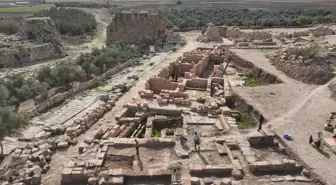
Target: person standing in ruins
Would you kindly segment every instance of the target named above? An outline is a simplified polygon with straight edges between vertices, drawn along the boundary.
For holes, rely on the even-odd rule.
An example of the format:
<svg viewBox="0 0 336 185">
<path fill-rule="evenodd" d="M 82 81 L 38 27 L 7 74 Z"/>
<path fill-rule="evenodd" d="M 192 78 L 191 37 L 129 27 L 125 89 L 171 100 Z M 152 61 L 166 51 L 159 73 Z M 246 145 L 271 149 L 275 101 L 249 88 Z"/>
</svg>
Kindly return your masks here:
<svg viewBox="0 0 336 185">
<path fill-rule="evenodd" d="M 135 139 L 136 155 L 139 155 L 139 142 Z"/>
<path fill-rule="evenodd" d="M 179 65 L 176 65 L 175 79 L 175 83 L 176 82 L 178 81 L 178 77 L 180 73 L 181 68 L 180 67 Z"/>
<path fill-rule="evenodd" d="M 171 77 L 173 82 L 175 81 L 175 77 L 176 73 L 175 75 L 176 71 L 176 67 L 175 63 L 173 63 L 172 68 L 172 72 Z"/>
<path fill-rule="evenodd" d="M 214 84 L 212 82 L 210 92 L 211 97 L 213 97 L 214 91 Z"/>
<path fill-rule="evenodd" d="M 262 123 L 264 122 L 264 118 L 262 114 L 260 114 L 259 120 L 259 124 L 258 131 L 262 130 Z"/>
<path fill-rule="evenodd" d="M 195 151 L 197 151 L 197 145 L 199 148 L 200 140 L 200 139 L 196 131 L 194 134 L 193 140 L 194 140 Z"/>
</svg>

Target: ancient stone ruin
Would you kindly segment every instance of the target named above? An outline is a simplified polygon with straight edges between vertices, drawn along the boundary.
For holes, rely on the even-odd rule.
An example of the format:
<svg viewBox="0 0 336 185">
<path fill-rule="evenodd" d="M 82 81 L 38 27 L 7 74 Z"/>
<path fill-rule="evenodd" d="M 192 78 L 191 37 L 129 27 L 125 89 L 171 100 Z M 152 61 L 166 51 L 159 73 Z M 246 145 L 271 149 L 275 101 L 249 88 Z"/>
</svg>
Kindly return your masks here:
<svg viewBox="0 0 336 185">
<path fill-rule="evenodd" d="M 164 38 L 165 34 L 165 22 L 164 22 L 162 13 L 159 9 L 157 14 L 144 12 L 134 13 L 127 12 L 115 13 L 112 22 L 107 29 L 107 35 L 106 44 L 109 45 L 116 43 L 135 44 L 140 44 L 144 42 L 148 39 L 150 39 L 154 42 L 160 42 Z"/>
<path fill-rule="evenodd" d="M 63 44 L 59 33 L 56 29 L 54 22 L 50 18 L 46 17 L 39 17 L 37 18 L 27 18 L 20 28 L 16 41 L 10 42 L 6 45 L 0 45 L 0 65 L 7 66 L 28 65 L 32 62 L 53 58 L 63 57 L 66 53 L 63 47 Z"/>
<path fill-rule="evenodd" d="M 210 23 L 206 25 L 202 31 L 202 35 L 198 37 L 198 41 L 203 42 L 222 42 L 222 38 L 219 33 L 219 29 L 216 27 L 211 23 Z"/>
<path fill-rule="evenodd" d="M 239 48 L 245 48 L 258 47 L 256 48 L 263 47 L 273 47 L 277 45 L 277 44 L 272 38 L 272 34 L 268 32 L 264 31 L 242 31 L 237 27 L 229 27 L 225 29 L 221 28 L 223 35 L 225 32 L 225 37 L 232 41 Z"/>
<path fill-rule="evenodd" d="M 165 41 L 169 44 L 185 44 L 186 42 L 185 38 L 183 38 L 180 34 L 173 31 L 174 30 L 169 30 L 168 32 L 167 30 L 166 37 Z"/>
</svg>

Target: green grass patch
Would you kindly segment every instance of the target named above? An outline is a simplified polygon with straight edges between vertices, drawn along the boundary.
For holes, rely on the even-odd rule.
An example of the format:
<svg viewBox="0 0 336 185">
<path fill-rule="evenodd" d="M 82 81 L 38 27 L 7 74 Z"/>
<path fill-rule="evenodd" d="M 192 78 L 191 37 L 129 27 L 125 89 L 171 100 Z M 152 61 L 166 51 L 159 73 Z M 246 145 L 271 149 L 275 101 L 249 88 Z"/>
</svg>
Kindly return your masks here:
<svg viewBox="0 0 336 185">
<path fill-rule="evenodd" d="M 161 137 L 161 131 L 165 128 L 162 126 L 158 125 L 154 125 L 153 128 L 154 136 L 157 137 Z"/>
<path fill-rule="evenodd" d="M 245 86 L 252 87 L 261 86 L 262 85 L 256 78 L 252 77 L 249 77 L 245 79 Z"/>
<path fill-rule="evenodd" d="M 52 5 L 38 5 L 34 6 L 28 6 L 16 7 L 0 8 L 0 13 L 34 13 L 39 12 L 44 10 L 48 10 L 52 7 L 54 6 Z"/>
<path fill-rule="evenodd" d="M 237 119 L 237 123 L 238 127 L 236 128 L 241 129 L 248 129 L 256 126 L 256 122 L 250 114 L 245 111 L 243 111 L 245 110 L 239 107 L 237 107 L 232 110 L 237 111 L 241 114 L 239 115 L 241 115 L 239 119 Z"/>
<path fill-rule="evenodd" d="M 104 30 L 104 26 L 103 24 L 98 22 L 97 26 L 93 34 L 93 39 L 99 39 L 103 40 L 104 38 L 101 36 L 105 33 L 102 33 L 106 30 Z"/>
</svg>

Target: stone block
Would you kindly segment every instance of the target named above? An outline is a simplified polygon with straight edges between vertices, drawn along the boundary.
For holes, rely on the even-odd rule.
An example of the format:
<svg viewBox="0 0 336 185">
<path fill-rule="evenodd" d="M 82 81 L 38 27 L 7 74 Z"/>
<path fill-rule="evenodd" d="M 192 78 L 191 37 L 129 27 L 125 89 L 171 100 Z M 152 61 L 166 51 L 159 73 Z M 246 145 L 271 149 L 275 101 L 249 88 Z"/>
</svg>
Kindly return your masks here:
<svg viewBox="0 0 336 185">
<path fill-rule="evenodd" d="M 212 178 L 204 178 L 203 181 L 204 179 L 204 184 L 206 185 L 210 185 L 214 182 Z"/>
<path fill-rule="evenodd" d="M 306 177 L 310 177 L 310 171 L 307 169 L 305 167 L 301 173 L 302 175 Z"/>
<path fill-rule="evenodd" d="M 88 180 L 88 185 L 97 185 L 98 183 L 98 177 L 90 177 Z"/>
<path fill-rule="evenodd" d="M 279 160 L 274 160 L 270 161 L 270 170 L 276 171 L 280 171 L 285 170 L 285 166 L 284 163 L 283 163 Z"/>
<path fill-rule="evenodd" d="M 220 181 L 220 185 L 231 185 L 231 179 L 229 178 L 225 178 Z"/>
<path fill-rule="evenodd" d="M 72 168 L 64 168 L 62 171 L 61 177 L 62 175 L 62 180 L 63 180 L 67 181 L 71 179 Z"/>
<path fill-rule="evenodd" d="M 9 169 L 4 173 L 3 178 L 5 181 L 11 181 L 12 179 L 13 174 L 13 170 Z"/>
<path fill-rule="evenodd" d="M 104 160 L 102 159 L 98 159 L 94 160 L 94 162 L 95 166 L 100 167 L 103 165 Z"/>
<path fill-rule="evenodd" d="M 313 180 L 306 178 L 308 177 L 302 176 L 296 176 L 295 179 L 296 181 L 301 182 L 310 182 Z"/>
<path fill-rule="evenodd" d="M 61 142 L 57 144 L 57 148 L 68 148 L 69 146 L 68 142 Z"/>
<path fill-rule="evenodd" d="M 99 179 L 98 184 L 99 185 L 109 185 L 108 181 L 104 178 L 100 178 L 102 179 Z"/>
<path fill-rule="evenodd" d="M 224 165 L 218 166 L 206 165 L 204 171 L 208 173 L 214 173 L 221 174 L 230 173 L 232 171 L 233 167 L 232 165 Z"/>
<path fill-rule="evenodd" d="M 108 149 L 108 145 L 104 145 L 101 149 L 102 152 L 106 152 Z"/>
<path fill-rule="evenodd" d="M 281 182 L 285 180 L 284 177 L 278 176 L 279 177 L 273 176 L 275 177 L 271 177 L 271 180 L 274 182 Z"/>
<path fill-rule="evenodd" d="M 124 177 L 120 176 L 122 177 L 113 177 L 109 179 L 109 183 L 112 185 L 123 185 L 124 179 Z"/>
<path fill-rule="evenodd" d="M 123 169 L 119 168 L 120 169 L 111 169 L 108 171 L 108 175 L 111 176 L 122 176 L 123 172 Z"/>
<path fill-rule="evenodd" d="M 200 181 L 199 178 L 195 177 L 191 177 L 190 180 L 190 185 L 200 185 Z"/>
<path fill-rule="evenodd" d="M 83 172 L 83 170 L 73 170 L 71 173 L 71 179 L 74 180 L 84 180 L 85 176 Z"/>
<path fill-rule="evenodd" d="M 294 177 L 290 175 L 286 175 L 285 177 L 284 175 L 284 179 L 289 182 L 291 182 L 295 181 L 295 178 Z"/>
<path fill-rule="evenodd" d="M 32 180 L 31 178 L 32 185 L 40 185 L 41 183 L 41 174 L 35 174 L 32 176 Z"/>
<path fill-rule="evenodd" d="M 239 180 L 243 179 L 243 175 L 241 170 L 235 169 L 233 169 L 231 174 L 232 176 L 235 180 Z"/>
<path fill-rule="evenodd" d="M 252 164 L 250 163 L 256 162 L 256 157 L 254 156 L 245 156 L 246 160 L 248 163 L 248 164 Z"/>
<path fill-rule="evenodd" d="M 199 173 L 203 172 L 204 168 L 201 164 L 189 164 L 189 169 L 190 173 Z"/>
</svg>

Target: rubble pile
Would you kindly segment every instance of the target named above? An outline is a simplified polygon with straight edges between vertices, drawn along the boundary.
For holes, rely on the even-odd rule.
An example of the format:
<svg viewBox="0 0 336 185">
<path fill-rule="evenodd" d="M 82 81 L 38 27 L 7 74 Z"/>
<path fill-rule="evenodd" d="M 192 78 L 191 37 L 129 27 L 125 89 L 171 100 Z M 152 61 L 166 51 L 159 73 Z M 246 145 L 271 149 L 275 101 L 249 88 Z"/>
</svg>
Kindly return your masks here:
<svg viewBox="0 0 336 185">
<path fill-rule="evenodd" d="M 274 54 L 267 55 L 271 63 L 276 66 L 276 68 L 282 71 L 289 76 L 297 80 L 310 84 L 323 84 L 325 83 L 334 76 L 334 69 L 333 65 L 335 57 L 331 55 L 324 55 L 320 52 L 312 57 L 309 56 L 309 53 L 305 53 L 305 55 L 299 54 L 292 54 L 286 50 L 284 51 L 280 51 Z"/>
<path fill-rule="evenodd" d="M 209 23 L 203 31 L 204 31 L 204 34 L 197 38 L 198 41 L 203 42 L 214 42 L 219 41 L 217 42 L 222 42 L 222 37 L 220 36 L 218 28 L 216 27 L 211 23 Z"/>
<path fill-rule="evenodd" d="M 319 37 L 329 35 L 333 35 L 335 33 L 334 30 L 327 26 L 319 26 L 313 29 L 310 29 L 309 32 L 314 36 Z"/>
<path fill-rule="evenodd" d="M 228 27 L 227 30 L 226 37 L 229 38 L 237 38 L 242 37 L 240 36 L 244 33 L 237 27 Z"/>
<path fill-rule="evenodd" d="M 186 42 L 185 38 L 183 38 L 180 34 L 173 31 L 174 30 L 169 30 L 166 35 L 167 35 L 166 38 L 166 42 L 170 44 L 185 44 Z"/>
</svg>

